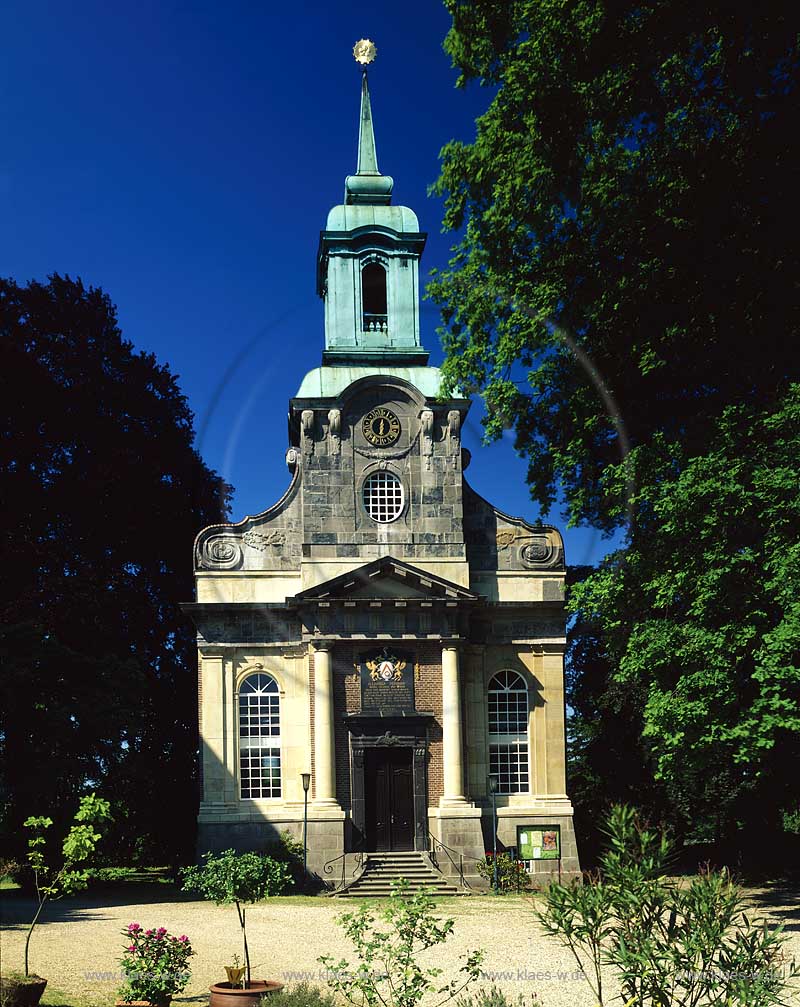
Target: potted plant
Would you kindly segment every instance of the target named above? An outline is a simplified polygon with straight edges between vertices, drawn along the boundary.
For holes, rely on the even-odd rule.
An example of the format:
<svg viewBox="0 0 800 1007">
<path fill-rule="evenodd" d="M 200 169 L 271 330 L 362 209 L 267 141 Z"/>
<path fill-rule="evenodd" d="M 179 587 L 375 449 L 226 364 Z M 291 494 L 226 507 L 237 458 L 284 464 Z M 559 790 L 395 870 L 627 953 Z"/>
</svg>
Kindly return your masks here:
<svg viewBox="0 0 800 1007">
<path fill-rule="evenodd" d="M 243 988 L 246 972 L 246 967 L 242 965 L 241 960 L 237 954 L 233 954 L 232 964 L 224 966 L 228 982 L 232 987 Z"/>
<path fill-rule="evenodd" d="M 204 854 L 202 865 L 185 868 L 182 873 L 184 890 L 200 893 L 203 897 L 220 905 L 235 904 L 242 935 L 246 980 L 243 988 L 229 981 L 211 985 L 210 1007 L 259 1007 L 262 996 L 283 989 L 283 984 L 275 981 L 252 979 L 246 928 L 246 906 L 267 897 L 282 893 L 290 883 L 290 873 L 287 864 L 253 852 L 237 854 L 232 848 L 217 854 Z"/>
<path fill-rule="evenodd" d="M 117 1007 L 137 1005 L 141 1007 L 168 1007 L 173 996 L 186 988 L 191 974 L 188 965 L 188 958 L 194 954 L 187 935 L 175 937 L 162 927 L 144 930 L 139 923 L 131 923 L 122 933 L 128 942 L 120 962 L 127 984 L 120 989 Z"/>
<path fill-rule="evenodd" d="M 28 817 L 23 824 L 32 833 L 28 841 L 27 865 L 33 872 L 37 906 L 26 936 L 24 955 L 24 974 L 12 973 L 0 977 L 0 997 L 5 1007 L 37 1007 L 48 980 L 31 973 L 29 965 L 29 949 L 32 935 L 47 902 L 84 890 L 89 882 L 88 862 L 102 836 L 95 829 L 111 820 L 109 802 L 93 794 L 82 797 L 72 824 L 62 843 L 61 864 L 48 863 L 45 853 L 46 839 L 45 832 L 54 824 L 50 817 Z"/>
</svg>

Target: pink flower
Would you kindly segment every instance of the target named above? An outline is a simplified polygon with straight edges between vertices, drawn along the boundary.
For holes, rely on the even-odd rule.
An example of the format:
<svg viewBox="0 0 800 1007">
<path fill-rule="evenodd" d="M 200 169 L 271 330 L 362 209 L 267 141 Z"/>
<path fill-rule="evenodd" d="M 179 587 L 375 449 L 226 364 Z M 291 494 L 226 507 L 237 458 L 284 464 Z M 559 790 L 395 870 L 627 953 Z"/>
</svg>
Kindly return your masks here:
<svg viewBox="0 0 800 1007">
<path fill-rule="evenodd" d="M 181 942 L 187 943 L 189 939 L 186 935 L 182 935 L 177 939 Z"/>
<path fill-rule="evenodd" d="M 145 936 L 151 936 L 155 933 L 153 929 L 149 929 L 145 931 Z"/>
<path fill-rule="evenodd" d="M 167 932 L 166 928 L 160 927 L 157 931 L 158 934 L 166 934 Z"/>
<path fill-rule="evenodd" d="M 135 945 L 130 945 L 127 950 L 132 952 L 136 950 L 136 949 Z"/>
<path fill-rule="evenodd" d="M 132 923 L 128 925 L 128 930 L 133 933 L 137 932 L 141 930 L 140 924 L 136 923 Z"/>
</svg>

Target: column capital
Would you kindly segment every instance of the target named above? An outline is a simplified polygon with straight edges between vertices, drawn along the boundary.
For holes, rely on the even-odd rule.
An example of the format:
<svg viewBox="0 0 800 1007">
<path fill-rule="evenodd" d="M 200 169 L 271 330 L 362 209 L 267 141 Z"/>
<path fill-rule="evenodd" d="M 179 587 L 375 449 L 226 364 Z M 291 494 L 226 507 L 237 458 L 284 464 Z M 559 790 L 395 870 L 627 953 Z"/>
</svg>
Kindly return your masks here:
<svg viewBox="0 0 800 1007">
<path fill-rule="evenodd" d="M 330 639 L 315 639 L 311 641 L 313 646 L 314 652 L 330 652 L 334 645 L 334 641 Z"/>
</svg>

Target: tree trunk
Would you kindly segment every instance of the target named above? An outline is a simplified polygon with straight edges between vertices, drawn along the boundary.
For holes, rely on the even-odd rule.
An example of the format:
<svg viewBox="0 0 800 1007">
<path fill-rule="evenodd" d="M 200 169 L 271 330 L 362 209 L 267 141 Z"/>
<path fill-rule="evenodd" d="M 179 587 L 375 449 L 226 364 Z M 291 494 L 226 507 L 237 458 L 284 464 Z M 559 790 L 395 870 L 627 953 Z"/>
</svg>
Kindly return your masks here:
<svg viewBox="0 0 800 1007">
<path fill-rule="evenodd" d="M 28 930 L 25 943 L 24 958 L 25 977 L 29 976 L 29 945 L 33 930 L 41 914 L 41 913 L 47 899 L 46 897 L 40 900 L 37 910 Z"/>
<path fill-rule="evenodd" d="M 246 928 L 245 909 L 241 907 L 239 901 L 235 902 L 242 931 L 245 964 L 246 968 L 246 984 L 249 988 L 251 981 L 251 974 L 249 952 L 246 935 Z"/>
</svg>

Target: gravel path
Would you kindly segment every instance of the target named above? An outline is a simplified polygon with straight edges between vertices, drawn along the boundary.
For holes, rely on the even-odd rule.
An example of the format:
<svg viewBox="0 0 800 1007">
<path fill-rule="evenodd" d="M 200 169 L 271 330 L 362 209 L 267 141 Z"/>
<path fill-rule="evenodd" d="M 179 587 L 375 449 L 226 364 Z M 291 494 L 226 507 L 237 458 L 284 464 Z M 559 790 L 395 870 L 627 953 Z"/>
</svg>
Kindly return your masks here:
<svg viewBox="0 0 800 1007">
<path fill-rule="evenodd" d="M 241 947 L 235 909 L 189 900 L 170 891 L 165 898 L 157 887 L 128 892 L 123 889 L 56 903 L 47 908 L 44 923 L 36 928 L 31 946 L 31 968 L 49 979 L 51 989 L 63 995 L 63 1002 L 113 1006 L 119 981 L 117 963 L 123 941 L 119 931 L 132 921 L 147 927 L 165 926 L 172 934 L 188 934 L 196 951 L 190 988 L 173 1003 L 205 1002 L 208 985 L 224 977 L 223 967 Z M 431 962 L 445 970 L 445 979 L 459 970 L 460 957 L 476 947 L 485 949 L 484 971 L 513 998 L 537 993 L 544 1007 L 593 1007 L 593 999 L 568 952 L 541 932 L 534 920 L 528 898 L 473 897 L 441 900 L 439 914 L 455 918 L 454 932 L 446 944 L 431 954 Z M 302 977 L 324 986 L 324 974 L 316 959 L 321 955 L 352 958 L 352 948 L 335 923 L 335 917 L 356 903 L 321 898 L 312 900 L 276 899 L 248 908 L 248 934 L 255 976 L 297 983 Z M 2 938 L 0 958 L 4 970 L 21 966 L 24 938 L 32 904 L 15 893 L 2 892 Z M 751 891 L 752 902 L 774 922 L 783 921 L 790 936 L 789 952 L 800 962 L 800 909 L 797 892 L 778 888 Z"/>
</svg>

